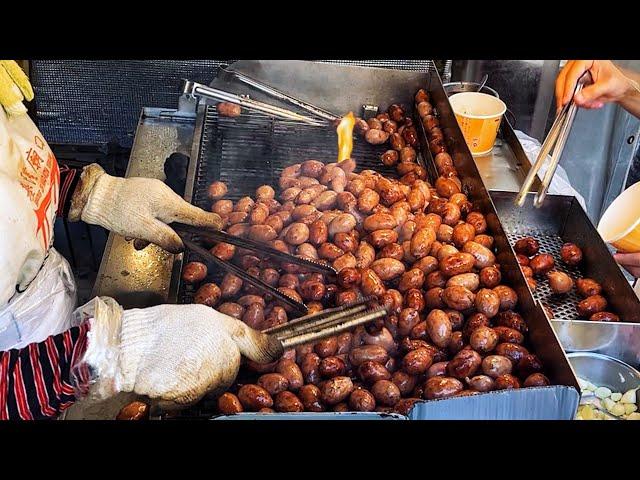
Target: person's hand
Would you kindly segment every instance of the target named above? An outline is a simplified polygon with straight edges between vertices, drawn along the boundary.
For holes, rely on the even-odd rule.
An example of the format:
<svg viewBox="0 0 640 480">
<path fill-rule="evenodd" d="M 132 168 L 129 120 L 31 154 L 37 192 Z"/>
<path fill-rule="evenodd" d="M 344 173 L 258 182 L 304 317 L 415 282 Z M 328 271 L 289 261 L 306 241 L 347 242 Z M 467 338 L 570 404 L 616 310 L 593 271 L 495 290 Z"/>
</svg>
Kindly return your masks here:
<svg viewBox="0 0 640 480">
<path fill-rule="evenodd" d="M 624 268 L 632 275 L 636 278 L 640 278 L 640 252 L 636 253 L 628 253 L 618 252 L 614 255 L 614 259 Z"/>
<path fill-rule="evenodd" d="M 610 61 L 606 60 L 571 60 L 564 67 L 556 79 L 555 88 L 556 105 L 558 111 L 570 100 L 578 81 L 585 71 L 590 73 L 582 80 L 585 84 L 582 90 L 575 95 L 574 100 L 577 106 L 589 109 L 595 109 L 603 107 L 605 103 L 617 102 L 627 95 L 633 86 L 629 78 L 625 76 L 623 72 Z"/>
<path fill-rule="evenodd" d="M 34 93 L 28 78 L 17 63 L 12 60 L 0 60 L 0 104 L 9 115 L 20 115 L 26 113 L 28 109 L 22 104 L 23 100 L 31 101 L 34 97 Z"/>
<path fill-rule="evenodd" d="M 221 217 L 215 213 L 205 211 L 188 203 L 163 182 L 157 179 L 136 177 L 124 178 L 110 176 L 96 163 L 84 168 L 78 185 L 72 197 L 69 220 L 74 221 L 82 220 L 90 224 L 99 225 L 123 236 L 144 240 L 155 244 L 172 253 L 180 253 L 184 248 L 182 241 L 175 231 L 169 227 L 168 223 L 177 222 L 212 229 L 221 229 L 223 224 Z"/>
<path fill-rule="evenodd" d="M 207 393 L 218 394 L 229 388 L 237 376 L 242 355 L 256 362 L 267 363 L 277 360 L 283 352 L 281 343 L 249 327 L 241 321 L 203 305 L 163 305 L 142 309 L 123 310 L 112 298 L 101 297 L 93 300 L 99 305 L 90 321 L 86 351 L 73 369 L 75 373 L 72 379 L 77 392 L 87 392 L 90 399 L 98 400 L 108 398 L 120 392 L 133 392 L 157 400 L 162 408 L 178 408 L 194 404 Z M 91 372 L 90 378 L 83 378 L 91 386 L 81 385 L 83 367 Z"/>
</svg>

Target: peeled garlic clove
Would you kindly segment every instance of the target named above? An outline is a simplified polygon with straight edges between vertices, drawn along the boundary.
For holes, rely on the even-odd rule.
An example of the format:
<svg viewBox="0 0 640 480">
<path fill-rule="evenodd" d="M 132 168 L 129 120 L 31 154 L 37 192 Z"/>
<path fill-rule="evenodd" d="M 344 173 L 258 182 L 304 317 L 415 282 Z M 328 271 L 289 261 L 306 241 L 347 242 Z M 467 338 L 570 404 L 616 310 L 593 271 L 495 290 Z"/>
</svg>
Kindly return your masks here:
<svg viewBox="0 0 640 480">
<path fill-rule="evenodd" d="M 582 408 L 581 414 L 583 419 L 586 420 L 590 420 L 594 418 L 594 413 L 593 409 L 589 406 L 587 405 Z"/>
<path fill-rule="evenodd" d="M 618 417 L 625 414 L 625 408 L 623 404 L 616 403 L 610 411 L 610 413 Z"/>
<path fill-rule="evenodd" d="M 621 400 L 622 396 L 622 394 L 618 392 L 615 392 L 611 394 L 610 398 L 615 402 L 617 402 Z"/>
<path fill-rule="evenodd" d="M 627 418 L 627 420 L 640 420 L 640 413 L 636 412 L 632 412 Z"/>
<path fill-rule="evenodd" d="M 611 411 L 614 407 L 616 404 L 614 401 L 609 398 L 605 398 L 603 399 L 604 407 L 605 407 L 607 411 L 611 412 Z"/>
<path fill-rule="evenodd" d="M 609 398 L 612 393 L 610 389 L 606 387 L 599 387 L 594 391 L 595 395 L 599 398 L 604 399 Z"/>
<path fill-rule="evenodd" d="M 587 385 L 586 389 L 589 391 L 595 391 L 597 388 L 597 386 L 592 383 L 588 381 L 587 380 Z"/>
<path fill-rule="evenodd" d="M 628 415 L 637 410 L 637 406 L 635 404 L 631 404 L 627 403 L 625 404 L 621 404 L 624 406 L 625 410 L 625 414 L 627 414 Z"/>
<path fill-rule="evenodd" d="M 623 403 L 628 404 L 636 404 L 636 390 L 638 389 L 633 389 L 628 391 L 623 394 L 620 401 Z"/>
<path fill-rule="evenodd" d="M 577 378 L 579 386 L 581 390 L 587 390 L 588 383 L 587 381 L 579 377 Z"/>
</svg>

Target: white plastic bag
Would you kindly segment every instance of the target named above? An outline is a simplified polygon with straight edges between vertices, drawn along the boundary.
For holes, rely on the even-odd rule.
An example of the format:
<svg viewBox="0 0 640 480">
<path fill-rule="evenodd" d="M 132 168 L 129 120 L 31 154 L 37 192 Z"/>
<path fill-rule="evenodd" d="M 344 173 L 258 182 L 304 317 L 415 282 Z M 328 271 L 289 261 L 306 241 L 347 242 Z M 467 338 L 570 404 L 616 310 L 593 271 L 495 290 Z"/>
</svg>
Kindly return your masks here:
<svg viewBox="0 0 640 480">
<path fill-rule="evenodd" d="M 44 340 L 47 336 L 65 331 L 70 325 L 70 315 L 75 304 L 75 286 L 69 265 L 53 248 L 53 231 L 59 199 L 60 173 L 56 159 L 44 138 L 35 125 L 27 115 L 8 115 L 0 107 L 0 273 L 0 346 L 3 350 L 23 347 L 30 343 Z"/>
<path fill-rule="evenodd" d="M 53 248 L 51 248 L 42 268 L 33 281 L 25 291 L 15 295 L 7 305 L 0 309 L 0 350 L 4 351 L 13 348 L 22 348 L 30 343 L 44 341 L 48 336 L 60 333 L 71 327 L 71 315 L 74 309 L 76 301 L 76 286 L 68 261 Z"/>
<path fill-rule="evenodd" d="M 549 188 L 548 193 L 562 195 L 574 196 L 586 212 L 586 205 L 583 197 L 572 187 L 565 170 L 559 164 Z M 529 136 L 520 131 L 516 130 L 515 133 L 521 144 L 530 162 L 533 164 L 536 160 L 542 145 L 536 139 Z M 539 171 L 538 176 L 541 181 L 546 170 L 551 157 L 547 155 L 547 160 Z"/>
</svg>

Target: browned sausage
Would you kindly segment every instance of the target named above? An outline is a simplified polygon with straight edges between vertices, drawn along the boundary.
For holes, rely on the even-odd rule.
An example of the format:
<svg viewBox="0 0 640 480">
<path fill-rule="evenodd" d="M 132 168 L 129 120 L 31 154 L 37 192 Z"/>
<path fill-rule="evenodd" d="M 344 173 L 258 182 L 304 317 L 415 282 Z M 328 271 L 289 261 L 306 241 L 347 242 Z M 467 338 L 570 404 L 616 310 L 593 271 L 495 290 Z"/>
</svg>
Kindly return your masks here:
<svg viewBox="0 0 640 480">
<path fill-rule="evenodd" d="M 238 398 L 245 409 L 252 411 L 256 411 L 262 408 L 269 408 L 273 406 L 273 400 L 270 394 L 263 388 L 257 385 L 251 384 L 245 384 L 238 391 Z"/>
<path fill-rule="evenodd" d="M 500 376 L 495 379 L 494 386 L 495 390 L 516 389 L 520 388 L 520 381 L 515 377 L 509 374 L 505 374 Z"/>
<path fill-rule="evenodd" d="M 500 299 L 500 309 L 501 311 L 514 309 L 517 304 L 518 297 L 515 291 L 511 288 L 507 286 L 503 285 L 499 285 L 493 288 L 493 290 Z"/>
<path fill-rule="evenodd" d="M 438 309 L 434 309 L 426 316 L 426 326 L 427 332 L 432 342 L 437 346 L 441 348 L 447 347 L 450 341 L 452 332 L 452 326 L 448 315 L 443 311 Z"/>
<path fill-rule="evenodd" d="M 527 349 L 521 345 L 510 343 L 499 343 L 495 349 L 495 353 L 498 355 L 504 356 L 510 359 L 513 364 L 517 364 L 521 359 L 525 355 L 529 353 Z"/>
<path fill-rule="evenodd" d="M 450 397 L 463 390 L 464 386 L 458 379 L 444 376 L 435 376 L 428 379 L 425 384 L 424 391 L 424 398 L 430 400 Z"/>
<path fill-rule="evenodd" d="M 539 242 L 532 237 L 525 237 L 518 240 L 514 245 L 514 249 L 516 253 L 521 254 L 527 257 L 530 257 L 537 254 L 539 250 Z"/>
<path fill-rule="evenodd" d="M 576 281 L 576 289 L 579 295 L 585 298 L 595 295 L 599 295 L 602 291 L 601 285 L 596 281 L 592 279 L 588 278 L 578 278 Z"/>
<path fill-rule="evenodd" d="M 388 380 L 379 380 L 371 387 L 371 392 L 378 404 L 389 406 L 394 406 L 400 399 L 401 395 L 397 386 L 392 382 Z"/>
<path fill-rule="evenodd" d="M 210 307 L 214 307 L 217 304 L 221 297 L 221 291 L 219 287 L 214 283 L 205 283 L 197 290 L 194 296 L 194 303 L 206 305 Z"/>
<path fill-rule="evenodd" d="M 544 375 L 540 373 L 533 373 L 526 378 L 523 384 L 524 387 L 547 386 L 551 384 L 550 383 L 549 379 Z"/>
<path fill-rule="evenodd" d="M 258 378 L 258 385 L 263 388 L 272 396 L 273 396 L 288 389 L 289 383 L 287 379 L 282 375 L 278 373 L 266 373 Z"/>
<path fill-rule="evenodd" d="M 197 283 L 201 281 L 206 277 L 207 273 L 207 266 L 203 263 L 193 261 L 195 262 L 190 262 L 185 265 L 182 272 L 182 278 L 184 282 L 189 283 Z"/>
<path fill-rule="evenodd" d="M 523 334 L 519 331 L 515 329 L 504 326 L 497 326 L 492 329 L 498 334 L 500 342 L 520 344 L 524 343 L 524 338 Z"/>
<path fill-rule="evenodd" d="M 582 250 L 576 245 L 572 243 L 565 243 L 561 248 L 560 252 L 561 258 L 563 262 L 570 266 L 577 266 L 582 260 Z"/>
<path fill-rule="evenodd" d="M 494 379 L 486 375 L 476 375 L 468 380 L 468 383 L 471 388 L 479 392 L 486 392 L 491 391 L 494 387 Z"/>
<path fill-rule="evenodd" d="M 408 375 L 419 375 L 424 374 L 433 362 L 433 358 L 429 351 L 425 348 L 418 348 L 411 351 L 406 354 L 402 361 L 402 368 Z"/>
<path fill-rule="evenodd" d="M 469 241 L 464 244 L 462 251 L 470 254 L 474 256 L 475 260 L 474 266 L 479 269 L 493 265 L 495 262 L 495 255 L 487 248 L 473 241 Z"/>
<path fill-rule="evenodd" d="M 599 295 L 594 295 L 586 298 L 578 303 L 577 307 L 578 314 L 582 317 L 589 318 L 594 314 L 603 311 L 607 308 L 607 301 L 603 296 Z"/>
<path fill-rule="evenodd" d="M 488 288 L 494 288 L 500 284 L 501 278 L 501 274 L 499 269 L 495 266 L 490 266 L 481 269 L 479 275 L 479 280 L 483 287 Z"/>
<path fill-rule="evenodd" d="M 409 395 L 416 385 L 418 378 L 403 371 L 399 370 L 394 372 L 391 378 L 391 380 L 398 388 L 402 396 Z"/>
<path fill-rule="evenodd" d="M 482 359 L 476 351 L 469 349 L 462 349 L 456 354 L 452 360 L 448 362 L 447 369 L 447 373 L 451 376 L 460 379 L 473 376 L 480 367 Z"/>
<path fill-rule="evenodd" d="M 367 345 L 353 348 L 349 354 L 349 360 L 352 366 L 358 367 L 366 361 L 373 361 L 381 364 L 385 364 L 389 357 L 387 351 L 382 347 L 378 345 Z"/>
<path fill-rule="evenodd" d="M 343 401 L 350 395 L 354 388 L 354 386 L 350 378 L 345 376 L 339 376 L 330 379 L 325 382 L 324 381 L 320 387 L 321 395 L 321 401 L 328 405 L 335 405 Z"/>
<path fill-rule="evenodd" d="M 469 253 L 459 252 L 460 253 L 455 253 L 444 258 L 439 262 L 439 268 L 442 273 L 448 277 L 470 272 L 474 268 L 474 264 L 476 261 L 475 257 Z"/>
<path fill-rule="evenodd" d="M 352 410 L 357 411 L 362 411 L 367 412 L 374 411 L 376 404 L 375 399 L 371 392 L 363 388 L 359 388 L 354 390 L 349 397 L 349 406 Z"/>
<path fill-rule="evenodd" d="M 303 356 L 299 368 L 303 377 L 304 382 L 310 384 L 318 384 L 320 381 L 320 377 L 319 368 L 321 361 L 320 357 L 316 353 L 311 352 Z"/>
<path fill-rule="evenodd" d="M 291 360 L 287 359 L 281 359 L 278 363 L 276 367 L 276 372 L 281 374 L 288 380 L 289 384 L 289 390 L 296 392 L 303 384 L 304 380 L 303 375 L 301 370 L 295 362 Z"/>
<path fill-rule="evenodd" d="M 553 257 L 549 254 L 544 253 L 537 255 L 530 260 L 528 265 L 533 271 L 534 275 L 544 275 L 550 271 L 555 267 L 555 263 Z"/>
<path fill-rule="evenodd" d="M 361 364 L 357 367 L 358 374 L 362 381 L 368 384 L 372 384 L 380 380 L 389 380 L 391 377 L 391 373 L 381 364 L 377 362 L 371 361 L 366 361 Z"/>
<path fill-rule="evenodd" d="M 228 415 L 239 413 L 243 412 L 244 410 L 241 402 L 237 396 L 229 392 L 225 392 L 217 399 L 217 403 L 218 409 L 221 414 Z"/>
<path fill-rule="evenodd" d="M 475 295 L 471 291 L 464 287 L 458 286 L 452 286 L 444 289 L 442 296 L 443 301 L 449 308 L 460 311 L 464 311 L 470 308 L 474 305 Z"/>
<path fill-rule="evenodd" d="M 499 355 L 489 355 L 482 360 L 482 370 L 484 374 L 494 379 L 502 375 L 511 373 L 513 367 L 511 361 L 508 357 Z"/>
</svg>

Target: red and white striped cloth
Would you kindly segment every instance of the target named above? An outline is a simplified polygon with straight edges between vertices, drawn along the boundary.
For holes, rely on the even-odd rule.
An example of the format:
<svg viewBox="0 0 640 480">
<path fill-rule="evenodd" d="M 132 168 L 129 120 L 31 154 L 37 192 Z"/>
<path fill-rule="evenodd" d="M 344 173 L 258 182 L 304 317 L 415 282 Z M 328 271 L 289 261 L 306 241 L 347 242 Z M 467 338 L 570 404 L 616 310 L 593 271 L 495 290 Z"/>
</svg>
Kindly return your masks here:
<svg viewBox="0 0 640 480">
<path fill-rule="evenodd" d="M 85 352 L 87 345 L 87 334 L 90 325 L 87 321 L 60 334 L 48 337 L 45 341 L 31 344 L 22 349 L 0 352 L 0 420 L 28 420 L 54 418 L 74 403 L 76 399 L 71 381 L 71 370 Z"/>
</svg>

